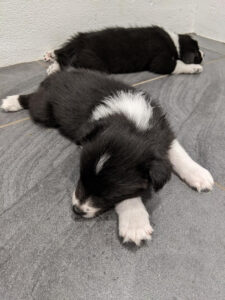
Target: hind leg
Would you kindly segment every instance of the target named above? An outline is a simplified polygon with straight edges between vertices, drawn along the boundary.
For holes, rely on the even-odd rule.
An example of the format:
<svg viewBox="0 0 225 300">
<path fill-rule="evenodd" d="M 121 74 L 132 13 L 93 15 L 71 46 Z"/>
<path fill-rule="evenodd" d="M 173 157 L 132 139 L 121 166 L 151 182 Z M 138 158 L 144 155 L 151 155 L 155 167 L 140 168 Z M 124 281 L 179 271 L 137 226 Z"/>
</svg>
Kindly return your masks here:
<svg viewBox="0 0 225 300">
<path fill-rule="evenodd" d="M 2 100 L 2 102 L 1 109 L 7 112 L 15 112 L 24 109 L 28 109 L 29 105 L 29 99 L 32 94 L 28 94 L 30 95 L 17 95 L 9 96 Z"/>
<path fill-rule="evenodd" d="M 54 117 L 53 113 L 53 109 L 51 103 L 48 102 L 48 97 L 46 97 L 46 94 L 44 90 L 40 91 L 40 90 L 32 94 L 24 95 L 16 95 L 10 96 L 4 99 L 3 98 L 2 104 L 0 108 L 6 112 L 15 112 L 24 109 L 29 109 L 29 112 L 31 117 L 34 122 L 42 124 L 43 126 L 50 127 L 57 127 L 57 124 Z"/>
<path fill-rule="evenodd" d="M 47 69 L 46 71 L 48 75 L 50 75 L 60 70 L 60 66 L 58 62 L 56 61 L 54 61 Z"/>
<path fill-rule="evenodd" d="M 48 75 L 53 74 L 51 73 L 55 73 L 55 72 L 60 70 L 60 66 L 56 59 L 56 56 L 55 51 L 49 51 L 47 52 L 46 52 L 44 56 L 44 60 L 48 62 L 51 62 L 51 64 L 47 69 L 46 71 Z"/>
<path fill-rule="evenodd" d="M 56 56 L 54 50 L 50 51 L 49 51 L 44 54 L 44 60 L 48 62 L 54 62 L 56 60 Z"/>
</svg>

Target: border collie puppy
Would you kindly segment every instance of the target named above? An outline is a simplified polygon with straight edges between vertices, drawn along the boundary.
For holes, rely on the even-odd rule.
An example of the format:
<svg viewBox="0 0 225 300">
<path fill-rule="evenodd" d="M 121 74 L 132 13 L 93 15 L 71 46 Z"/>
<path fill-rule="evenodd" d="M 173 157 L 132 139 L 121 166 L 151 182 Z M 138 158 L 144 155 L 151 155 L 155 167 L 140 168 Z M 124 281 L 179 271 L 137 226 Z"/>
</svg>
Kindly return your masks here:
<svg viewBox="0 0 225 300">
<path fill-rule="evenodd" d="M 48 52 L 43 58 L 47 61 L 55 61 L 48 69 L 46 73 L 50 74 L 60 69 L 64 69 L 69 66 L 77 68 L 84 68 L 97 70 L 109 73 L 124 73 L 144 71 L 150 71 L 155 73 L 164 74 L 196 73 L 200 73 L 203 69 L 200 64 L 202 60 L 203 53 L 199 49 L 198 43 L 187 34 L 177 34 L 167 31 L 162 28 L 155 26 L 150 27 L 136 28 L 123 28 L 119 27 L 84 33 L 79 33 L 73 37 L 60 48 L 52 52 Z"/>
<path fill-rule="evenodd" d="M 45 126 L 58 128 L 59 132 L 76 144 L 82 145 L 80 164 L 80 177 L 72 197 L 73 206 L 75 213 L 86 218 L 90 218 L 114 207 L 119 217 L 119 234 L 125 241 L 131 241 L 139 245 L 142 240 L 151 239 L 152 228 L 149 220 L 149 216 L 142 201 L 142 195 L 148 189 L 158 191 L 170 178 L 172 169 L 192 187 L 200 191 L 211 190 L 213 186 L 213 179 L 209 172 L 191 159 L 176 139 L 170 128 L 167 120 L 159 105 L 154 102 L 149 95 L 144 92 L 138 91 L 126 84 L 106 77 L 99 73 L 80 69 L 68 72 L 64 71 L 58 72 L 46 78 L 40 85 L 37 91 L 28 95 L 18 95 L 10 96 L 3 100 L 1 107 L 4 111 L 17 111 L 21 109 L 28 109 L 34 122 L 39 123 Z"/>
</svg>

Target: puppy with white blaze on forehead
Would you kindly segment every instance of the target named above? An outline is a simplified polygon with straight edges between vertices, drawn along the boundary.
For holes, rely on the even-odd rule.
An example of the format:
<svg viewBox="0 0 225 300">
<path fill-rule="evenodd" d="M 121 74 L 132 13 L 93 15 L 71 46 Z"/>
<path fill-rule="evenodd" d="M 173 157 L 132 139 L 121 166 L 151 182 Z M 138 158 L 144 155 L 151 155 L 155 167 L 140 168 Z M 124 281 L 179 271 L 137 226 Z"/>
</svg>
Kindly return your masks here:
<svg viewBox="0 0 225 300">
<path fill-rule="evenodd" d="M 142 196 L 146 190 L 159 191 L 170 178 L 172 169 L 185 181 L 199 192 L 213 189 L 213 179 L 209 172 L 191 159 L 176 139 L 159 105 L 154 102 L 148 94 L 138 91 L 126 84 L 109 78 L 99 73 L 80 69 L 68 72 L 64 71 L 58 72 L 46 78 L 40 85 L 36 92 L 28 95 L 10 96 L 3 100 L 1 108 L 5 111 L 15 111 L 23 108 L 28 109 L 33 121 L 47 127 L 58 128 L 59 132 L 78 145 L 82 145 L 80 161 L 80 176 L 78 180 L 76 189 L 72 196 L 73 209 L 75 213 L 86 218 L 92 218 L 111 208 L 115 208 L 119 218 L 119 234 L 125 242 L 130 241 L 138 245 L 144 240 L 149 240 L 153 231 L 149 219 L 148 213 L 142 201 Z"/>
</svg>

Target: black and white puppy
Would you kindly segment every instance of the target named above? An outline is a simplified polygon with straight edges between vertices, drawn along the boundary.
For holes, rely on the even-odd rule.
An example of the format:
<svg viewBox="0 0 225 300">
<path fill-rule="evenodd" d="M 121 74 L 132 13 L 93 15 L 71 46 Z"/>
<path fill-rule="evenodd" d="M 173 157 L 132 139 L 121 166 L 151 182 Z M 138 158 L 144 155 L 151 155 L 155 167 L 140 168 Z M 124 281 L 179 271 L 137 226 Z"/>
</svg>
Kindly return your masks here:
<svg viewBox="0 0 225 300">
<path fill-rule="evenodd" d="M 90 218 L 114 207 L 119 217 L 119 234 L 126 241 L 132 241 L 138 245 L 143 240 L 151 239 L 152 228 L 149 221 L 149 216 L 140 198 L 147 189 L 158 191 L 169 180 L 172 168 L 179 176 L 198 191 L 211 190 L 213 186 L 213 179 L 209 172 L 192 160 L 175 138 L 166 118 L 159 105 L 154 102 L 148 94 L 138 91 L 126 84 L 106 77 L 99 73 L 80 69 L 68 72 L 64 71 L 58 72 L 46 78 L 40 85 L 37 91 L 30 95 L 10 96 L 3 100 L 1 107 L 4 111 L 17 111 L 24 108 L 29 110 L 32 119 L 36 122 L 48 127 L 56 127 L 65 136 L 75 143 L 82 146 L 80 162 L 80 177 L 75 191 L 72 196 L 72 200 L 75 212 L 83 217 Z"/>
<path fill-rule="evenodd" d="M 155 26 L 150 27 L 136 28 L 121 28 L 119 27 L 84 33 L 79 33 L 73 37 L 60 48 L 52 52 L 48 52 L 44 57 L 45 60 L 55 62 L 48 68 L 47 73 L 50 74 L 58 70 L 72 66 L 76 68 L 84 68 L 97 70 L 109 73 L 124 73 L 144 71 L 149 71 L 162 74 L 198 73 L 202 72 L 202 68 L 201 64 L 203 53 L 199 50 L 198 43 L 187 34 L 177 34 L 167 31 L 162 28 Z"/>
</svg>

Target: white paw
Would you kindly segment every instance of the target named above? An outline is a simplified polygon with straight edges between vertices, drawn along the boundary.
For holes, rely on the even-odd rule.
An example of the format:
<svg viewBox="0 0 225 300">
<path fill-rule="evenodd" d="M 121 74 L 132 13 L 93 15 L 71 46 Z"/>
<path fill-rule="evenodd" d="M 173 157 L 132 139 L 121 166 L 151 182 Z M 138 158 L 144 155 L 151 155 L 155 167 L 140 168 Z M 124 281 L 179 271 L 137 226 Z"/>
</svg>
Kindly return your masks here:
<svg viewBox="0 0 225 300">
<path fill-rule="evenodd" d="M 47 52 L 46 52 L 44 56 L 44 60 L 48 62 L 53 62 L 55 60 L 55 56 L 54 51 L 49 51 Z"/>
<path fill-rule="evenodd" d="M 123 242 L 133 242 L 137 245 L 139 246 L 142 240 L 151 240 L 151 235 L 153 231 L 153 229 L 150 224 L 148 212 L 144 209 L 139 209 L 135 210 L 135 208 L 132 212 L 132 210 L 128 210 L 128 211 L 123 213 L 123 215 L 119 220 L 119 236 L 123 238 Z"/>
<path fill-rule="evenodd" d="M 56 60 L 55 62 L 48 67 L 47 71 L 46 71 L 48 75 L 52 74 L 60 70 L 60 67 L 58 63 L 57 62 Z"/>
<path fill-rule="evenodd" d="M 56 72 L 60 70 L 60 66 L 59 65 L 56 61 L 48 67 L 47 71 L 46 71 L 48 75 L 49 75 Z"/>
<path fill-rule="evenodd" d="M 20 95 L 12 95 L 14 96 L 9 96 L 6 98 L 2 100 L 2 102 L 1 109 L 7 112 L 11 112 L 16 111 L 23 109 L 18 100 L 19 96 Z"/>
<path fill-rule="evenodd" d="M 205 191 L 209 191 L 213 189 L 214 181 L 212 176 L 209 171 L 197 164 L 196 164 L 188 170 L 184 179 L 190 186 L 195 188 L 198 192 Z"/>
<path fill-rule="evenodd" d="M 197 73 L 201 73 L 203 71 L 203 67 L 201 65 L 197 64 L 191 64 L 189 65 L 190 69 L 190 73 L 194 73 L 192 74 Z"/>
</svg>

